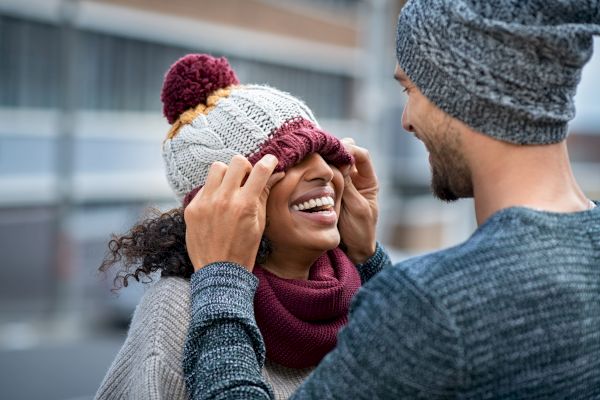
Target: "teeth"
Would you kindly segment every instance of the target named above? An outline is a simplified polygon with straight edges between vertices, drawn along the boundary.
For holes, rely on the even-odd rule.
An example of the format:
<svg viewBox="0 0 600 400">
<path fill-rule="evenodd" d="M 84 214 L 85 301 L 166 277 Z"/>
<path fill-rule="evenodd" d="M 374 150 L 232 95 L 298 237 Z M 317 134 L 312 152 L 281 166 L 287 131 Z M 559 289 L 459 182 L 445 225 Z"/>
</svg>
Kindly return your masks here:
<svg viewBox="0 0 600 400">
<path fill-rule="evenodd" d="M 331 196 L 325 196 L 320 198 L 311 199 L 302 203 L 292 206 L 293 210 L 298 211 L 308 210 L 316 207 L 327 206 L 331 206 L 335 205 L 335 202 Z"/>
</svg>

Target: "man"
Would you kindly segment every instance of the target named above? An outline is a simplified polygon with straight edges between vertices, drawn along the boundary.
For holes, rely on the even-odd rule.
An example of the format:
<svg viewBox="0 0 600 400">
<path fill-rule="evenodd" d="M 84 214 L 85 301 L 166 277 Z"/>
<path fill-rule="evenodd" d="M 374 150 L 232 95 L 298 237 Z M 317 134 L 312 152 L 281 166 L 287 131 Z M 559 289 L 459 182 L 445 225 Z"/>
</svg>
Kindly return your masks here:
<svg viewBox="0 0 600 400">
<path fill-rule="evenodd" d="M 347 325 L 339 334 L 337 347 L 327 356 L 297 392 L 294 398 L 385 399 L 499 398 L 524 399 L 600 399 L 600 208 L 583 194 L 571 172 L 565 141 L 568 121 L 574 117 L 573 98 L 582 68 L 592 55 L 592 35 L 600 33 L 600 6 L 598 0 L 473 2 L 465 0 L 410 0 L 399 17 L 396 78 L 409 96 L 402 118 L 403 127 L 424 142 L 430 154 L 433 192 L 444 201 L 474 196 L 478 229 L 464 244 L 386 267 L 357 293 Z M 262 159 L 254 168 L 237 159 L 228 166 L 215 164 L 201 200 L 186 211 L 188 251 L 197 271 L 192 278 L 193 311 L 185 362 L 188 388 L 193 398 L 269 398 L 270 390 L 260 378 L 260 364 L 264 358 L 264 348 L 251 311 L 255 284 L 250 273 L 264 222 L 264 204 L 276 177 L 269 178 L 276 160 Z M 376 218 L 376 179 L 364 150 L 348 144 L 357 159 L 340 224 L 341 234 L 356 262 L 366 266 L 387 263 L 384 251 L 367 237 L 352 242 L 355 233 L 370 232 Z M 210 206 L 224 210 L 231 210 L 228 221 L 211 219 Z M 233 188 L 228 182 L 240 182 L 249 174 L 245 185 Z"/>
</svg>

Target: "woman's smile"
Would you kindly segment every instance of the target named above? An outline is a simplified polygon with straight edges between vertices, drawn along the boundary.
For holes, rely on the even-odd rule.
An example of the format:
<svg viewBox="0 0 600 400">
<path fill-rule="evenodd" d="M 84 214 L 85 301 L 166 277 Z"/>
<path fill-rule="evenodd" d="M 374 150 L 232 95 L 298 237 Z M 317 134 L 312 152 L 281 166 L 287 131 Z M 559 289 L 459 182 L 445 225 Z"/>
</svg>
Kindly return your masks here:
<svg viewBox="0 0 600 400">
<path fill-rule="evenodd" d="M 323 210 L 310 212 L 303 211 L 297 210 L 292 210 L 293 215 L 297 216 L 300 218 L 304 218 L 313 222 L 324 225 L 329 226 L 335 225 L 337 222 L 337 214 L 333 208 L 333 206 L 329 206 L 329 208 Z"/>
<path fill-rule="evenodd" d="M 280 266 L 290 254 L 294 254 L 295 259 L 306 259 L 308 268 L 316 258 L 326 251 L 336 248 L 340 241 L 340 235 L 337 226 L 341 201 L 341 195 L 344 189 L 344 179 L 340 170 L 336 167 L 327 163 L 322 156 L 316 153 L 311 153 L 300 162 L 287 170 L 284 177 L 272 187 L 267 203 L 267 217 L 269 221 L 265 229 L 264 235 L 270 240 L 273 249 L 269 257 L 269 261 L 278 260 Z"/>
<path fill-rule="evenodd" d="M 329 186 L 321 186 L 306 192 L 292 201 L 291 208 L 293 215 L 324 225 L 335 225 L 337 222 L 337 214 L 334 207 L 336 195 L 334 189 Z"/>
</svg>

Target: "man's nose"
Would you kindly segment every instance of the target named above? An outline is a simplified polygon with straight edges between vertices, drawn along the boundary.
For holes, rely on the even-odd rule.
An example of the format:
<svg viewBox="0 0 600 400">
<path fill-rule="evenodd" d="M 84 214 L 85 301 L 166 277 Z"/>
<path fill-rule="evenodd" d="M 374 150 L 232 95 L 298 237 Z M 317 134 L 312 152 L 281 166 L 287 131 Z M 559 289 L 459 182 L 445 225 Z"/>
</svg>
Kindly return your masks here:
<svg viewBox="0 0 600 400">
<path fill-rule="evenodd" d="M 407 114 L 407 107 L 405 106 L 403 110 L 402 117 L 402 128 L 408 132 L 414 132 L 414 128 L 410 122 L 409 121 Z"/>
</svg>

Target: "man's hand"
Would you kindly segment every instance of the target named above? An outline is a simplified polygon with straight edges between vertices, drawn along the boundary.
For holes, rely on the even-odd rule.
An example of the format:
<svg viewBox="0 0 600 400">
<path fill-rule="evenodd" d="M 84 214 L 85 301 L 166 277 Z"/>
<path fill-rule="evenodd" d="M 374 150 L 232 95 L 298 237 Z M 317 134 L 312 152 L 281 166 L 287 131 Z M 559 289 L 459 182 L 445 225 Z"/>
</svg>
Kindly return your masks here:
<svg viewBox="0 0 600 400">
<path fill-rule="evenodd" d="M 367 259 L 373 255 L 376 249 L 376 226 L 378 215 L 378 208 L 377 197 L 379 188 L 378 183 L 368 150 L 355 145 L 354 139 L 346 138 L 341 140 L 347 150 L 355 157 L 355 164 L 345 175 L 345 187 L 342 197 L 342 206 L 338 225 L 342 242 L 346 245 L 349 258 L 356 264 L 364 263 Z"/>
<path fill-rule="evenodd" d="M 283 177 L 284 173 L 272 174 L 278 162 L 273 155 L 266 155 L 253 167 L 247 159 L 240 155 L 235 155 L 229 165 L 219 162 L 212 163 L 204 186 L 186 208 L 184 214 L 186 225 L 186 242 L 188 254 L 196 271 L 208 264 L 219 261 L 233 262 L 245 266 L 248 271 L 252 271 L 261 238 L 265 227 L 266 213 L 266 203 L 271 187 Z"/>
</svg>

